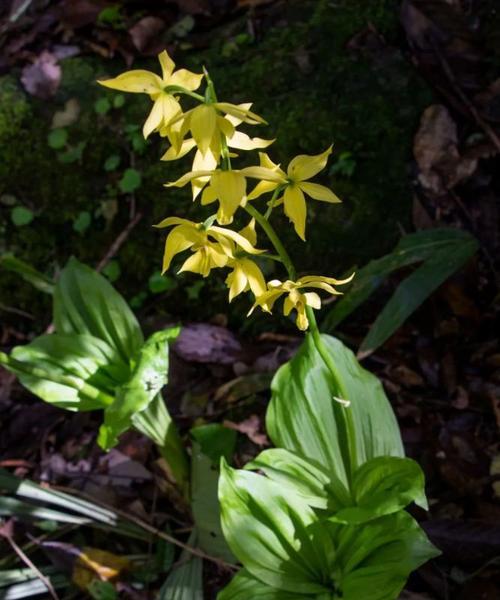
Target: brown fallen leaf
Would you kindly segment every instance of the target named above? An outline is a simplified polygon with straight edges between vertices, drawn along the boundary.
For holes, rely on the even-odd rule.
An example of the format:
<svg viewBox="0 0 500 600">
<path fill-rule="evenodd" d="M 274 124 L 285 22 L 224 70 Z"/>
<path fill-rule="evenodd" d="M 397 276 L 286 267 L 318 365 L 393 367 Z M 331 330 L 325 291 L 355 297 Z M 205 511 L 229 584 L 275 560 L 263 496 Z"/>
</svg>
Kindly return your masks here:
<svg viewBox="0 0 500 600">
<path fill-rule="evenodd" d="M 254 443 L 259 446 L 269 445 L 269 441 L 266 435 L 260 432 L 261 430 L 261 419 L 256 415 L 251 415 L 249 418 L 239 423 L 233 423 L 235 422 L 225 420 L 223 423 L 224 426 L 239 432 L 245 435 Z"/>
<path fill-rule="evenodd" d="M 43 51 L 36 59 L 34 63 L 25 67 L 22 72 L 21 81 L 26 91 L 32 95 L 41 99 L 47 99 L 53 96 L 57 92 L 61 79 L 62 72 L 55 56 L 51 53 L 47 51 Z"/>
<path fill-rule="evenodd" d="M 446 107 L 442 105 L 431 105 L 423 113 L 419 127 L 414 140 L 413 152 L 419 168 L 418 180 L 427 191 L 437 196 L 442 195 L 472 175 L 477 167 L 477 159 L 467 158 L 459 154 L 457 128 Z"/>
<path fill-rule="evenodd" d="M 66 103 L 63 109 L 54 113 L 53 120 L 52 118 L 51 128 L 61 128 L 66 127 L 76 122 L 80 114 L 80 104 L 76 98 L 70 98 Z"/>
<path fill-rule="evenodd" d="M 146 16 L 138 21 L 129 31 L 134 46 L 144 55 L 155 55 L 163 50 L 165 43 L 161 36 L 166 27 L 164 20 L 158 17 L 152 16 Z"/>
<path fill-rule="evenodd" d="M 64 26 L 71 29 L 76 29 L 95 23 L 99 14 L 106 6 L 106 0 L 63 0 L 60 6 L 61 12 L 61 21 Z"/>
</svg>

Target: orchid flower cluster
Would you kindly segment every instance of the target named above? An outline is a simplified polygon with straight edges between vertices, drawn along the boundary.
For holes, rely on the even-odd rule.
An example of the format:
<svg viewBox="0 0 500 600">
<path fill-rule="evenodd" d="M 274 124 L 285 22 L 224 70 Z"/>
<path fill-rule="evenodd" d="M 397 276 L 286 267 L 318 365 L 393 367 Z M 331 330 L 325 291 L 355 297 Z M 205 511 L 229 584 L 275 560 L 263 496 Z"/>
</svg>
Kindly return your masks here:
<svg viewBox="0 0 500 600">
<path fill-rule="evenodd" d="M 175 181 L 167 183 L 167 187 L 191 186 L 193 201 L 199 199 L 202 205 L 218 204 L 216 213 L 200 224 L 174 216 L 163 219 L 156 227 L 171 229 L 166 239 L 163 263 L 163 272 L 169 269 L 172 260 L 178 253 L 191 252 L 178 272 L 190 271 L 207 277 L 213 268 L 229 268 L 230 272 L 226 280 L 230 301 L 243 292 L 251 291 L 255 299 L 249 314 L 257 307 L 270 313 L 279 297 L 285 296 L 283 310 L 285 315 L 295 312 L 298 329 L 307 330 L 313 317 L 312 309 L 321 308 L 321 298 L 315 290 L 322 290 L 332 295 L 341 294 L 335 287 L 349 282 L 352 278 L 340 280 L 323 276 L 303 276 L 298 279 L 293 264 L 270 222 L 271 213 L 281 205 L 299 237 L 305 242 L 307 209 L 305 197 L 329 203 L 339 203 L 339 199 L 328 187 L 309 181 L 326 166 L 332 147 L 315 156 L 300 155 L 293 158 L 285 171 L 264 152 L 259 152 L 259 165 L 235 169 L 231 164 L 240 151 L 264 150 L 275 141 L 251 136 L 237 128 L 243 125 L 255 126 L 266 123 L 263 118 L 251 111 L 251 103 L 237 105 L 218 101 L 213 83 L 208 73 L 196 74 L 184 69 L 175 70 L 175 64 L 164 50 L 158 57 L 161 66 L 162 76 L 146 70 L 131 70 L 111 79 L 99 81 L 100 85 L 125 92 L 148 94 L 154 104 L 142 128 L 145 138 L 156 132 L 171 144 L 161 159 L 167 161 L 178 160 L 195 150 L 191 170 Z M 254 258 L 266 255 L 264 250 L 257 248 L 256 221 L 269 238 L 288 273 L 288 279 L 267 281 Z M 246 211 L 252 219 L 239 233 L 229 228 L 238 209 Z M 271 196 L 263 213 L 254 206 L 254 202 L 266 194 Z M 179 99 L 184 96 L 198 102 L 194 108 L 184 111 Z M 206 84 L 204 96 L 196 92 L 204 79 Z M 248 192 L 249 180 L 257 180 L 256 185 Z"/>
</svg>

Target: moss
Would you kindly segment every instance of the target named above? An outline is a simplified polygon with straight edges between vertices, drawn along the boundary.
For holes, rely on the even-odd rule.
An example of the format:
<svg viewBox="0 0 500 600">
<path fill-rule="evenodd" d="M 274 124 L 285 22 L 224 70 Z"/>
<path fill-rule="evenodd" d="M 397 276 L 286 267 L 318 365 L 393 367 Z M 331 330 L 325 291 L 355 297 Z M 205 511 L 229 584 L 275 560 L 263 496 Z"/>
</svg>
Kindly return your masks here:
<svg viewBox="0 0 500 600">
<path fill-rule="evenodd" d="M 431 101 L 430 93 L 395 47 L 386 46 L 374 51 L 348 48 L 347 42 L 370 23 L 392 43 L 399 39 L 397 0 L 340 0 L 335 2 L 290 2 L 278 23 L 269 29 L 261 40 L 243 43 L 238 51 L 225 58 L 222 51 L 228 34 L 222 29 L 214 34 L 210 49 L 192 52 L 176 61 L 195 69 L 207 64 L 221 98 L 236 102 L 253 99 L 255 108 L 271 125 L 258 131 L 258 136 L 279 138 L 269 153 L 284 164 L 297 153 L 318 153 L 334 141 L 336 156 L 349 151 L 356 165 L 352 178 L 325 171 L 320 178 L 345 200 L 342 206 L 309 201 L 308 245 L 299 241 L 283 216 L 276 216 L 293 256 L 300 257 L 301 269 L 335 275 L 388 250 L 398 237 L 400 224 L 409 225 L 411 209 L 411 188 L 408 171 L 413 136 L 422 108 Z M 150 104 L 148 97 L 127 95 L 125 106 L 97 116 L 93 103 L 104 95 L 112 100 L 116 95 L 93 84 L 98 77 L 123 71 L 123 65 L 98 62 L 95 58 L 76 58 L 63 61 L 63 83 L 53 106 L 27 98 L 11 79 L 0 83 L 0 94 L 11 94 L 11 103 L 0 102 L 0 137 L 4 122 L 8 143 L 0 145 L 1 192 L 12 194 L 35 210 L 37 216 L 32 224 L 18 229 L 4 218 L 7 244 L 12 251 L 46 272 L 62 265 L 71 253 L 90 264 L 96 264 L 129 220 L 129 198 L 117 190 L 122 170 L 133 165 L 142 173 L 143 184 L 135 193 L 135 202 L 145 217 L 118 254 L 123 272 L 116 285 L 130 298 L 143 289 L 150 275 L 159 268 L 164 231 L 152 230 L 152 224 L 170 214 L 201 218 L 207 210 L 190 202 L 189 190 L 167 190 L 161 185 L 186 170 L 188 162 L 164 163 L 157 161 L 166 144 L 156 138 L 142 149 L 133 150 L 129 126 L 142 124 Z M 147 299 L 142 313 L 204 320 L 219 312 L 229 313 L 234 325 L 240 324 L 248 300 L 239 300 L 228 307 L 223 272 L 205 281 L 198 298 L 185 295 L 197 278 L 188 274 L 179 277 L 177 290 L 167 296 Z M 68 128 L 70 146 L 86 143 L 80 163 L 62 164 L 46 143 L 52 116 L 70 98 L 77 98 L 82 107 L 79 120 Z M 0 293 L 4 303 L 37 312 L 36 293 L 2 278 Z M 116 198 L 119 212 L 110 226 L 96 213 L 104 199 Z M 83 209 L 92 213 L 92 226 L 83 236 L 73 230 L 73 221 Z M 107 173 L 102 166 L 111 154 L 121 155 L 121 165 L 116 172 Z M 244 19 L 240 31 L 232 29 L 231 37 L 247 31 Z M 140 66 L 157 68 L 151 60 Z"/>
</svg>

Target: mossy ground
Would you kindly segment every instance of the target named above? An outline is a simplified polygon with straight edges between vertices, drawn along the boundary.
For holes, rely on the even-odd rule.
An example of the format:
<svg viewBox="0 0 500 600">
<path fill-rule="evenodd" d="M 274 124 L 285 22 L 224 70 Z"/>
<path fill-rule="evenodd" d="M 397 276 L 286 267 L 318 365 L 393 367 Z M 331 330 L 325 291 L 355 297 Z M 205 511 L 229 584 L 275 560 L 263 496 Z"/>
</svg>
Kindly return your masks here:
<svg viewBox="0 0 500 600">
<path fill-rule="evenodd" d="M 302 244 L 282 216 L 276 221 L 300 269 L 334 276 L 388 250 L 410 221 L 411 203 L 410 159 L 413 135 L 423 108 L 431 101 L 431 93 L 396 47 L 399 40 L 398 0 L 344 0 L 337 2 L 291 3 L 285 19 L 267 30 L 262 40 L 249 40 L 244 20 L 239 31 L 233 29 L 230 41 L 224 31 L 212 33 L 213 45 L 203 52 L 188 51 L 176 61 L 194 69 L 207 65 L 216 84 L 219 96 L 233 102 L 253 100 L 255 110 L 271 124 L 257 132 L 260 137 L 278 137 L 270 152 L 274 159 L 284 164 L 295 154 L 320 152 L 334 142 L 335 157 L 347 152 L 345 168 L 325 171 L 320 180 L 334 189 L 345 203 L 333 206 L 309 201 L 308 244 Z M 160 268 L 163 234 L 150 226 L 167 215 L 206 215 L 190 202 L 188 190 L 167 190 L 161 185 L 189 168 L 189 159 L 175 164 L 158 162 L 165 144 L 157 139 L 134 151 L 130 125 L 142 124 L 150 103 L 145 96 L 127 96 L 123 107 L 110 109 L 106 114 L 96 114 L 94 102 L 104 96 L 112 101 L 115 95 L 96 86 L 95 78 L 123 70 L 123 65 L 103 63 L 94 58 L 74 58 L 63 61 L 62 87 L 53 102 L 42 102 L 26 96 L 11 76 L 0 79 L 0 195 L 12 196 L 36 213 L 32 223 L 18 227 L 11 222 L 10 207 L 0 204 L 4 247 L 48 274 L 54 274 L 71 254 L 94 266 L 129 220 L 130 196 L 118 190 L 123 170 L 132 166 L 142 174 L 142 185 L 135 193 L 135 203 L 145 217 L 116 256 L 122 271 L 115 284 L 130 299 L 143 290 L 150 275 Z M 249 301 L 241 299 L 228 309 L 222 274 L 197 286 L 198 277 L 187 274 L 174 279 L 170 293 L 144 299 L 141 311 L 192 320 L 207 319 L 220 312 L 229 313 L 235 326 L 240 326 Z M 70 163 L 60 162 L 60 152 L 49 147 L 47 140 L 53 116 L 70 98 L 76 98 L 82 108 L 78 120 L 68 127 L 68 148 L 86 142 L 80 159 Z M 0 284 L 1 305 L 24 309 L 45 322 L 49 301 L 13 275 L 2 274 Z M 387 47 L 349 49 L 348 41 L 370 24 L 387 40 Z M 91 224 L 85 232 L 75 231 L 74 222 L 82 211 L 91 213 Z M 118 153 L 122 161 L 116 171 L 108 172 L 103 168 L 107 157 Z M 101 208 L 117 206 L 117 214 L 110 223 L 102 214 Z"/>
</svg>

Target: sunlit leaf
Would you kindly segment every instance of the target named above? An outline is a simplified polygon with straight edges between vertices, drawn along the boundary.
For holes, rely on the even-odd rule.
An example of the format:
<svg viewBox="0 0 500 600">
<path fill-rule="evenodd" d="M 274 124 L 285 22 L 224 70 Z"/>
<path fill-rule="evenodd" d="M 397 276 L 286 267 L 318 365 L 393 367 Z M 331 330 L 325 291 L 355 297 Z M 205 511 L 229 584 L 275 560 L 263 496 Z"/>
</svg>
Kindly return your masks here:
<svg viewBox="0 0 500 600">
<path fill-rule="evenodd" d="M 144 344 L 134 358 L 135 366 L 129 380 L 116 390 L 114 402 L 104 412 L 104 422 L 99 431 L 99 444 L 107 450 L 118 442 L 118 436 L 130 427 L 133 416 L 143 411 L 155 398 L 166 383 L 168 378 L 169 350 L 169 342 L 175 340 L 179 333 L 179 328 L 170 328 L 153 334 Z"/>
<path fill-rule="evenodd" d="M 138 322 L 122 296 L 118 293 L 104 277 L 72 257 L 62 271 L 54 291 L 54 322 L 58 333 L 77 334 L 88 334 L 101 339 L 117 350 L 124 361 L 128 362 L 142 346 L 143 338 Z"/>
<path fill-rule="evenodd" d="M 307 335 L 303 344 L 295 356 L 279 369 L 272 382 L 272 397 L 266 417 L 267 431 L 275 445 L 291 451 L 333 474 L 347 485 L 349 466 L 345 464 L 349 451 L 347 433 L 342 428 L 342 411 L 350 411 L 354 425 L 355 437 L 351 442 L 356 448 L 356 467 L 377 456 L 404 456 L 399 429 L 393 412 L 379 380 L 373 375 L 361 367 L 351 351 L 338 340 L 330 336 L 323 335 L 322 339 L 336 366 L 335 375 L 329 370 L 317 350 L 311 336 Z"/>
<path fill-rule="evenodd" d="M 114 387 L 128 376 L 128 366 L 120 358 L 116 351 L 103 340 L 84 334 L 76 335 L 52 334 L 40 336 L 29 344 L 13 348 L 9 362 L 3 365 L 16 374 L 23 385 L 44 401 L 69 410 L 93 410 L 103 408 L 111 401 Z"/>
</svg>

